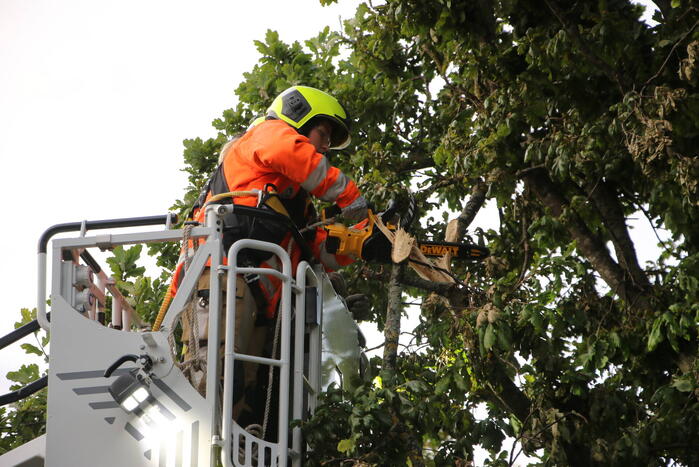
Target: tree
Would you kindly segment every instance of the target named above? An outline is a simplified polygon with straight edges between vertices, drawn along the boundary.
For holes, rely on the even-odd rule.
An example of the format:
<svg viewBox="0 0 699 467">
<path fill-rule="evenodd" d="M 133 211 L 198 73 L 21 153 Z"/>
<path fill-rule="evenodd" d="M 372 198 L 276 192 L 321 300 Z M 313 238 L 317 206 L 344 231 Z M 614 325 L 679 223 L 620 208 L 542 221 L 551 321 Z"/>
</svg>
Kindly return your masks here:
<svg viewBox="0 0 699 467">
<path fill-rule="evenodd" d="M 501 219 L 498 231 L 473 232 L 486 240 L 493 254 L 483 266 L 455 266 L 454 273 L 469 280 L 463 285 L 422 282 L 408 272 L 358 265 L 351 270 L 353 287 L 372 293 L 376 321 L 384 325 L 387 293 L 366 283 L 392 276 L 410 295 L 422 298 L 421 325 L 414 331 L 422 351 L 407 351 L 374 363 L 383 385 L 366 385 L 344 400 L 332 392 L 307 429 L 317 456 L 375 463 L 398 462 L 452 464 L 472 459 L 474 445 L 483 445 L 491 454 L 489 465 L 512 465 L 517 453 L 501 450 L 504 437 L 516 437 L 525 453 L 551 465 L 698 463 L 693 437 L 698 432 L 697 293 L 698 284 L 697 189 L 698 165 L 692 151 L 698 135 L 697 52 L 697 8 L 690 2 L 658 2 L 657 27 L 640 22 L 642 8 L 627 1 L 579 2 L 515 0 L 492 2 L 394 0 L 380 6 L 362 5 L 340 34 L 326 30 L 304 44 L 284 44 L 273 31 L 257 46 L 262 58 L 237 89 L 239 104 L 214 123 L 222 134 L 216 141 L 189 141 L 186 153 L 194 193 L 212 167 L 220 142 L 243 129 L 286 86 L 302 83 L 334 91 L 358 121 L 354 146 L 335 162 L 349 167 L 377 206 L 408 191 L 411 182 L 419 184 L 418 198 L 423 214 L 436 205 L 462 212 L 452 228 L 460 239 L 485 200 L 495 202 Z M 654 260 L 640 265 L 629 216 L 642 216 L 662 233 Z M 447 217 L 416 227 L 416 235 L 445 235 Z M 471 410 L 481 403 L 487 407 L 488 417 L 478 421 Z"/>
</svg>

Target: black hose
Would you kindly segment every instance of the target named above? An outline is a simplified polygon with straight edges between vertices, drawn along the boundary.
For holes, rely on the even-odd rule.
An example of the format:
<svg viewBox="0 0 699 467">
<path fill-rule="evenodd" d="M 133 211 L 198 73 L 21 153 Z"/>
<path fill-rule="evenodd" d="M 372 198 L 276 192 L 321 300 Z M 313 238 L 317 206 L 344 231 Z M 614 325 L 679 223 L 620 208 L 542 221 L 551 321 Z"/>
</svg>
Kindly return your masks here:
<svg viewBox="0 0 699 467">
<path fill-rule="evenodd" d="M 94 273 L 98 274 L 102 271 L 100 266 L 94 258 L 87 250 L 83 250 L 80 255 L 80 256 L 85 262 L 92 270 Z"/>
<path fill-rule="evenodd" d="M 40 327 L 37 320 L 34 320 L 14 330 L 8 334 L 0 338 L 0 350 L 11 344 L 16 342 L 26 336 L 32 333 L 37 331 Z M 50 318 L 50 313 L 47 313 L 47 318 Z"/>
<path fill-rule="evenodd" d="M 122 356 L 106 369 L 104 373 L 104 377 L 106 378 L 110 377 L 115 370 L 121 366 L 124 362 L 130 361 L 136 363 L 139 361 L 139 356 L 132 354 L 127 354 Z"/>
<path fill-rule="evenodd" d="M 48 386 L 48 376 L 44 376 L 34 381 L 19 389 L 0 396 L 0 407 L 23 399 Z"/>
</svg>

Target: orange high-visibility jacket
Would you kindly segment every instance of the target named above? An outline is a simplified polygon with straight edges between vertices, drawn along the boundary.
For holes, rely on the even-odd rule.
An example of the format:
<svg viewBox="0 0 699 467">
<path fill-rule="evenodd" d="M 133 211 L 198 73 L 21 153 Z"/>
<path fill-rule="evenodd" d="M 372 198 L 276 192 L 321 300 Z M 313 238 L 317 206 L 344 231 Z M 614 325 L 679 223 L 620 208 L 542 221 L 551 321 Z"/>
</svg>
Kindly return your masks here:
<svg viewBox="0 0 699 467">
<path fill-rule="evenodd" d="M 229 147 L 222 163 L 226 182 L 230 191 L 263 190 L 268 183 L 274 185 L 282 198 L 293 198 L 301 187 L 312 195 L 324 201 L 336 203 L 339 207 L 344 208 L 361 196 L 355 183 L 337 168 L 330 165 L 326 157 L 319 153 L 306 137 L 281 120 L 267 120 L 249 130 Z M 256 206 L 257 197 L 247 197 L 233 200 L 237 204 Z"/>
<path fill-rule="evenodd" d="M 326 157 L 319 153 L 307 138 L 281 120 L 267 120 L 247 131 L 243 136 L 228 147 L 221 165 L 228 191 L 264 190 L 271 183 L 282 198 L 293 198 L 303 189 L 323 201 L 334 202 L 342 208 L 350 205 L 361 196 L 356 184 L 337 168 L 330 165 Z M 330 254 L 324 249 L 327 232 L 323 229 L 317 229 L 311 248 L 314 254 L 328 270 L 334 270 L 355 261 L 350 257 Z M 267 316 L 273 317 L 279 297 L 279 280 L 267 275 L 261 280 L 262 289 L 268 299 Z M 233 202 L 240 205 L 257 206 L 258 196 L 234 197 Z M 290 252 L 294 271 L 300 259 L 300 250 L 296 247 Z M 203 224 L 205 211 L 195 210 L 193 218 Z M 183 264 L 179 264 L 172 282 L 178 285 Z M 267 267 L 277 268 L 276 256 L 261 265 Z M 280 245 L 286 248 L 292 236 L 288 233 Z M 207 201 L 212 195 L 210 190 L 205 197 Z"/>
</svg>

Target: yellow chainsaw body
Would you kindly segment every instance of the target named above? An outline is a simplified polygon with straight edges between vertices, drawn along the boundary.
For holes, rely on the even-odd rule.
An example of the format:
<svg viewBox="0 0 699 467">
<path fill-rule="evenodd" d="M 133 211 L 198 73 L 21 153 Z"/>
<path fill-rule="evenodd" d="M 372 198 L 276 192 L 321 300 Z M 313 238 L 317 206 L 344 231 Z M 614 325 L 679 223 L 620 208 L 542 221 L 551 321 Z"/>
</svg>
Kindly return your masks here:
<svg viewBox="0 0 699 467">
<path fill-rule="evenodd" d="M 324 227 L 328 233 L 328 239 L 333 239 L 334 242 L 338 242 L 337 250 L 332 253 L 349 256 L 360 259 L 365 242 L 373 235 L 374 231 L 376 219 L 375 215 L 370 210 L 368 216 L 367 224 L 365 228 L 348 227 L 340 223 L 329 224 Z M 395 231 L 397 227 L 390 223 L 385 226 L 390 230 Z"/>
<path fill-rule="evenodd" d="M 356 258 L 361 258 L 361 253 L 364 242 L 370 237 L 373 231 L 373 223 L 371 222 L 363 229 L 359 229 L 352 227 L 348 227 L 342 224 L 338 223 L 325 226 L 329 237 L 338 239 L 339 243 L 336 254 L 346 255 Z"/>
</svg>

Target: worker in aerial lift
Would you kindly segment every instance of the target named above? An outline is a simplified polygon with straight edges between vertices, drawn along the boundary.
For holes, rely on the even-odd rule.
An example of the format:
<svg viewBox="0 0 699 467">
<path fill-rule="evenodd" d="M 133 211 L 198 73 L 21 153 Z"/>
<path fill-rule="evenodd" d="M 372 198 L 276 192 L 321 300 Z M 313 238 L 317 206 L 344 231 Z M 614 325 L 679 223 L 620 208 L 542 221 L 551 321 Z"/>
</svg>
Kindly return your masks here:
<svg viewBox="0 0 699 467">
<path fill-rule="evenodd" d="M 310 197 L 336 204 L 341 210 L 342 217 L 358 223 L 367 217 L 367 203 L 354 182 L 340 170 L 330 164 L 326 155 L 329 150 L 346 148 L 349 143 L 351 122 L 347 112 L 334 97 L 320 90 L 304 86 L 292 86 L 275 98 L 263 119 L 258 119 L 243 135 L 224 146 L 218 166 L 192 209 L 192 218 L 204 224 L 205 214 L 204 204 L 215 196 L 234 192 L 238 194 L 214 198 L 216 203 L 231 203 L 273 210 L 290 218 L 300 230 L 318 219 Z M 274 321 L 281 292 L 280 281 L 270 276 L 239 277 L 237 282 L 236 351 L 256 355 L 265 353 L 263 347 L 271 341 L 269 334 L 275 331 Z M 290 252 L 294 270 L 301 258 L 301 252 L 289 232 L 276 223 L 258 218 L 231 214 L 224 221 L 223 243 L 225 252 L 239 238 L 252 238 L 278 244 Z M 304 235 L 315 256 L 329 272 L 352 262 L 354 258 L 329 254 L 324 247 L 327 233 L 323 228 L 305 230 Z M 200 280 L 199 299 L 195 305 L 199 334 L 198 354 L 200 360 L 206 358 L 206 331 L 208 327 L 208 303 L 206 299 L 209 279 L 206 273 Z M 236 405 L 233 412 L 236 419 L 245 407 L 244 393 L 247 399 L 256 379 L 256 365 L 240 364 L 235 371 L 238 376 L 243 369 L 246 378 L 236 378 Z M 238 262 L 243 265 L 279 268 L 277 258 L 260 251 L 244 250 Z M 196 371 L 190 379 L 202 393 L 204 384 L 204 371 Z M 368 299 L 354 301 L 357 308 L 368 309 Z M 173 281 L 182 280 L 180 266 Z M 190 330 L 185 329 L 183 340 L 187 341 Z M 256 194 L 242 193 L 255 190 Z"/>
</svg>

